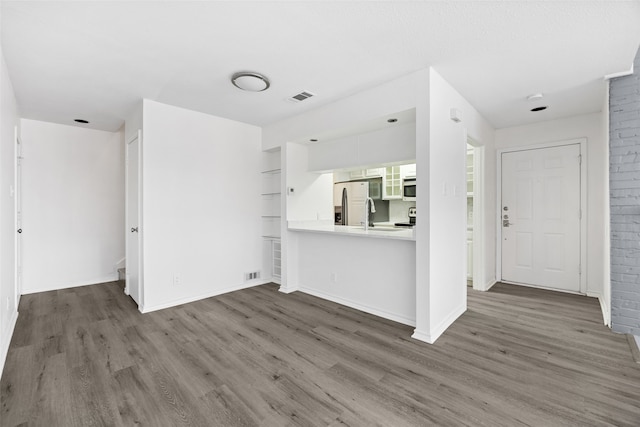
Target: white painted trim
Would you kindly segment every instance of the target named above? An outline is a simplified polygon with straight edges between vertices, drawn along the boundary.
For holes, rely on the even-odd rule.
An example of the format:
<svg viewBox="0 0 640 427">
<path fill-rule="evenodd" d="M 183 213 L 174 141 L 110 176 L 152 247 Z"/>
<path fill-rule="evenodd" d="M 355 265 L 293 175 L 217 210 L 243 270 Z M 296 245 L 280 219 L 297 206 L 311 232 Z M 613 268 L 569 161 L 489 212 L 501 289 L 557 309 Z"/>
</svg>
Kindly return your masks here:
<svg viewBox="0 0 640 427">
<path fill-rule="evenodd" d="M 66 289 L 84 286 L 102 284 L 106 283 L 115 282 L 118 280 L 118 276 L 117 272 L 96 278 L 81 281 L 72 283 L 66 284 L 62 286 L 56 286 L 42 287 L 28 290 L 23 292 L 26 295 L 35 293 Z"/>
<path fill-rule="evenodd" d="M 126 261 L 128 253 L 128 235 L 131 224 L 128 223 L 129 193 L 128 187 L 129 177 L 129 170 L 128 166 L 129 162 L 129 152 L 127 146 L 137 140 L 138 142 L 138 166 L 137 170 L 138 176 L 138 219 L 137 223 L 138 231 L 138 290 L 139 306 L 143 306 L 144 302 L 144 286 L 143 275 L 144 271 L 143 266 L 143 247 L 144 233 L 142 209 L 143 209 L 143 174 L 142 170 L 143 164 L 142 158 L 143 154 L 142 142 L 142 130 L 138 129 L 135 136 L 131 138 L 126 142 L 125 149 L 125 238 L 125 256 L 124 260 Z M 125 286 L 124 293 L 130 296 L 129 281 L 125 277 Z"/>
<path fill-rule="evenodd" d="M 605 80 L 609 80 L 615 78 L 628 76 L 633 74 L 634 72 L 634 65 L 632 62 L 630 70 L 626 71 L 623 71 L 606 75 L 605 75 L 603 79 Z"/>
<path fill-rule="evenodd" d="M 144 192 L 143 171 L 143 140 L 142 129 L 138 129 L 137 133 L 138 143 L 138 211 L 139 242 L 138 249 L 138 260 L 139 264 L 138 279 L 140 306 L 144 305 L 144 243 L 144 236 L 145 230 L 143 220 L 143 196 Z"/>
<path fill-rule="evenodd" d="M 140 305 L 138 310 L 142 313 L 147 313 L 177 306 L 201 300 L 240 290 L 262 285 L 271 282 L 267 281 L 258 281 L 260 282 L 243 283 L 243 284 L 234 286 L 195 296 L 183 298 L 151 306 L 146 306 Z"/>
<path fill-rule="evenodd" d="M 465 303 L 454 310 L 438 325 L 429 332 L 423 331 L 416 329 L 414 331 L 412 338 L 432 344 L 445 332 L 448 327 L 452 325 L 467 309 L 466 300 Z"/>
<path fill-rule="evenodd" d="M 573 295 L 583 296 L 587 296 L 589 295 L 576 291 L 566 290 L 548 287 L 528 284 L 502 280 L 501 283 L 509 284 L 510 285 L 519 286 L 536 289 L 546 290 L 558 292 Z"/>
<path fill-rule="evenodd" d="M 126 257 L 124 257 L 118 261 L 115 265 L 115 267 L 116 271 L 121 268 L 125 268 L 126 266 Z"/>
<path fill-rule="evenodd" d="M 16 124 L 14 127 L 14 168 L 13 187 L 14 221 L 14 290 L 15 310 L 18 311 L 19 297 L 22 293 L 22 287 L 18 285 L 22 283 L 20 279 L 21 272 L 20 270 L 21 252 L 22 254 L 21 246 L 18 242 L 19 236 L 17 232 L 20 226 L 19 219 L 19 211 L 18 200 L 22 201 L 21 189 L 22 185 L 18 185 L 18 174 L 21 169 L 22 144 L 19 135 L 19 129 Z"/>
<path fill-rule="evenodd" d="M 411 337 L 417 340 L 432 344 L 436 341 L 431 338 L 430 334 L 427 333 L 423 331 L 419 331 L 418 329 L 415 329 L 414 332 Z"/>
<path fill-rule="evenodd" d="M 479 289 L 477 290 L 485 292 L 490 290 L 496 283 L 498 283 L 497 281 L 492 279 L 487 282 Z M 474 289 L 475 291 L 475 288 Z"/>
<path fill-rule="evenodd" d="M 322 292 L 303 287 L 300 287 L 299 291 L 311 295 L 327 300 L 371 314 L 390 320 L 407 325 L 415 327 L 416 323 L 415 319 L 410 319 L 405 316 L 383 310 L 363 304 Z"/>
<path fill-rule="evenodd" d="M 282 286 L 281 279 L 279 278 L 271 277 L 267 283 L 274 283 L 280 286 Z"/>
<path fill-rule="evenodd" d="M 597 292 L 587 292 L 586 296 L 590 297 L 597 298 L 599 302 L 603 318 L 603 324 L 608 327 L 610 327 L 611 326 L 609 321 L 610 317 L 609 307 L 606 304 L 606 302 L 601 293 Z"/>
<path fill-rule="evenodd" d="M 579 145 L 582 158 L 580 166 L 581 208 L 582 214 L 580 230 L 580 258 L 581 268 L 579 293 L 585 295 L 587 291 L 587 263 L 588 213 L 587 209 L 588 181 L 587 137 L 573 139 L 513 147 L 496 149 L 496 213 L 496 281 L 502 281 L 501 260 L 502 262 L 502 226 L 501 222 L 502 202 L 502 163 L 501 161 L 503 153 L 524 151 L 564 146 L 569 145 Z M 557 289 L 540 287 L 538 288 L 561 291 Z"/>
<path fill-rule="evenodd" d="M 485 226 L 485 205 L 486 197 L 485 174 L 486 163 L 485 160 L 485 147 L 471 138 L 467 137 L 467 141 L 474 147 L 473 184 L 474 188 L 473 197 L 473 241 L 472 245 L 473 257 L 473 276 L 472 278 L 474 290 L 484 290 L 481 284 L 485 276 L 486 252 L 485 241 L 487 240 Z"/>
<path fill-rule="evenodd" d="M 17 321 L 19 315 L 18 311 L 13 311 L 13 313 L 5 331 L 3 331 L 2 335 L 3 339 L 0 345 L 0 377 L 2 377 L 3 370 L 5 365 L 8 352 Z"/>
</svg>

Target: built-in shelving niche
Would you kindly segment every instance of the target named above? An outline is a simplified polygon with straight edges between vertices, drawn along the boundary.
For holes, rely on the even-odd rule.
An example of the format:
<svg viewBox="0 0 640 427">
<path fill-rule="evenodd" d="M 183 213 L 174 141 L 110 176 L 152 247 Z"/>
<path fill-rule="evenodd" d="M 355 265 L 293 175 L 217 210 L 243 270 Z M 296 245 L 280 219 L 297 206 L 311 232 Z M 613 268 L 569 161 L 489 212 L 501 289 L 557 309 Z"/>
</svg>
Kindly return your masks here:
<svg viewBox="0 0 640 427">
<path fill-rule="evenodd" d="M 280 284 L 281 276 L 281 256 L 282 198 L 281 150 L 263 151 L 261 175 L 261 232 L 263 239 L 263 270 L 272 281 Z"/>
</svg>

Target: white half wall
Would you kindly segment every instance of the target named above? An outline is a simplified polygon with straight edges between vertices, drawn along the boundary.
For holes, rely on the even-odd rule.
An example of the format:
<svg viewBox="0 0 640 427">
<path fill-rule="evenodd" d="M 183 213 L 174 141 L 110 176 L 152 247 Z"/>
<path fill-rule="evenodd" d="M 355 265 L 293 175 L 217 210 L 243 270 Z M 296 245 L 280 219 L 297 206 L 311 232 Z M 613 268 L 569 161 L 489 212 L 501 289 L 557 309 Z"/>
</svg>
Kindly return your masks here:
<svg viewBox="0 0 640 427">
<path fill-rule="evenodd" d="M 587 186 L 588 190 L 587 199 L 587 265 L 582 267 L 587 275 L 587 295 L 602 297 L 604 289 L 603 283 L 609 278 L 604 276 L 609 258 L 605 256 L 605 249 L 609 244 L 609 237 L 606 230 L 608 206 L 608 141 L 605 136 L 603 112 L 596 112 L 567 118 L 496 130 L 495 149 L 508 148 L 575 139 L 583 137 L 587 137 Z M 488 153 L 488 156 L 495 158 L 496 153 Z"/>
<path fill-rule="evenodd" d="M 297 251 L 299 270 L 295 289 L 385 318 L 409 325 L 415 326 L 415 242 L 406 240 L 383 239 L 302 232 L 293 232 L 297 240 Z"/>
<path fill-rule="evenodd" d="M 15 127 L 18 123 L 18 116 L 16 102 L 13 89 L 4 58 L 0 49 L 0 192 L 0 377 L 3 369 L 18 313 L 17 306 L 19 299 L 15 284 L 15 265 L 16 255 L 14 243 L 16 234 L 15 221 L 14 194 L 10 191 L 14 188 L 15 158 L 14 144 L 15 136 Z"/>
<path fill-rule="evenodd" d="M 23 147 L 22 179 L 23 221 L 22 245 L 23 251 L 23 293 L 32 293 L 117 280 L 116 265 L 124 256 L 124 177 L 123 134 L 23 119 L 21 123 L 21 136 Z"/>
<path fill-rule="evenodd" d="M 260 270 L 262 265 L 261 210 L 261 128 L 148 100 L 143 101 L 143 229 L 144 306 L 140 309 L 145 312 L 187 302 L 262 283 L 259 279 L 246 282 L 243 274 Z"/>
</svg>

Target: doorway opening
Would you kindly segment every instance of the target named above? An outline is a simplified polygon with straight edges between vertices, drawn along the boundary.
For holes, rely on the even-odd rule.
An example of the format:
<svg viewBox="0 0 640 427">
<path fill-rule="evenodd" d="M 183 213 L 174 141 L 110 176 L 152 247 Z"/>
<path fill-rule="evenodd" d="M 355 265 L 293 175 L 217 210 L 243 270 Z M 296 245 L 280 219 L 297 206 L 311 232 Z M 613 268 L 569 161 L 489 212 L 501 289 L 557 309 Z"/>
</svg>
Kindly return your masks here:
<svg viewBox="0 0 640 427">
<path fill-rule="evenodd" d="M 485 215 L 485 187 L 484 183 L 485 155 L 485 147 L 478 142 L 471 138 L 467 138 L 466 153 L 466 198 L 467 206 L 466 229 L 467 271 L 466 277 L 468 286 L 472 286 L 474 290 L 486 291 L 491 284 L 485 283 Z"/>
<path fill-rule="evenodd" d="M 474 147 L 467 141 L 466 162 L 466 189 L 467 211 L 467 230 L 466 234 L 467 260 L 467 286 L 473 286 L 473 226 L 474 204 L 474 175 L 473 171 L 474 161 Z"/>
</svg>

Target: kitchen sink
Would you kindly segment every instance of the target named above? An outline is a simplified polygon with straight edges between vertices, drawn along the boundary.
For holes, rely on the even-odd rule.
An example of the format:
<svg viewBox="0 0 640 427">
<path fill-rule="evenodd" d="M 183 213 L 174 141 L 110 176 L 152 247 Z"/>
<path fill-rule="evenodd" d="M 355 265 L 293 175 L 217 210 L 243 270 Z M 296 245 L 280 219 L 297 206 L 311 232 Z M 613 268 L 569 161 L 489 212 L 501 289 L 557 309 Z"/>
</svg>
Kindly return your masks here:
<svg viewBox="0 0 640 427">
<path fill-rule="evenodd" d="M 392 231 L 400 231 L 408 229 L 405 227 L 383 226 L 374 226 L 367 229 L 370 231 L 385 231 L 383 232 Z M 355 226 L 354 229 L 364 230 L 364 226 Z"/>
</svg>

